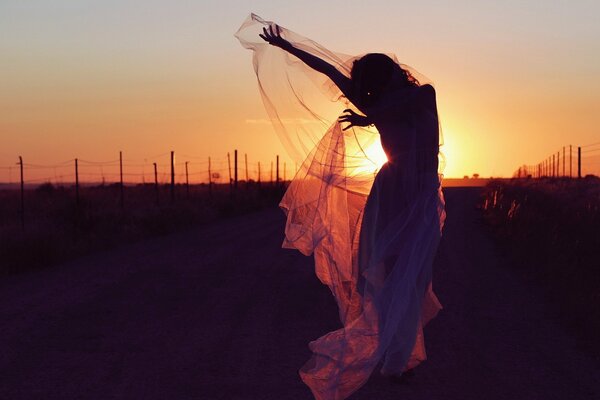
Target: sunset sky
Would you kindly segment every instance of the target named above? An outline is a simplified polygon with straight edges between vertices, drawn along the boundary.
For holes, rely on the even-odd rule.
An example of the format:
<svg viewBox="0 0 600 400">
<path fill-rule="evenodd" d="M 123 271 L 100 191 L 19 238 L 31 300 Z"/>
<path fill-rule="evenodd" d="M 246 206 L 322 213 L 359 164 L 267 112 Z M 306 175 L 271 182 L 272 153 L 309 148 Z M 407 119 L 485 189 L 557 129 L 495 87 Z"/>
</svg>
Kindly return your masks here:
<svg viewBox="0 0 600 400">
<path fill-rule="evenodd" d="M 204 168 L 204 160 L 211 155 L 218 167 L 233 148 L 247 154 L 251 163 L 267 163 L 284 151 L 271 126 L 255 122 L 266 118 L 251 62 L 251 54 L 232 36 L 251 11 L 310 38 L 335 51 L 351 54 L 374 52 L 395 53 L 400 60 L 428 76 L 436 86 L 445 144 L 442 148 L 447 157 L 446 177 L 461 177 L 476 172 L 484 176 L 510 176 L 520 164 L 533 164 L 567 144 L 584 145 L 600 141 L 597 119 L 600 114 L 600 5 L 599 1 L 450 1 L 420 2 L 382 1 L 305 1 L 299 2 L 226 0 L 183 2 L 118 0 L 92 1 L 5 1 L 0 1 L 0 168 L 0 182 L 6 182 L 20 154 L 30 165 L 56 165 L 76 157 L 91 161 L 115 160 L 122 149 L 126 161 L 147 173 L 152 162 L 166 162 L 165 153 L 174 149 L 178 162 L 191 161 L 196 171 Z M 30 178 L 55 177 L 56 170 L 39 168 L 28 171 Z"/>
</svg>

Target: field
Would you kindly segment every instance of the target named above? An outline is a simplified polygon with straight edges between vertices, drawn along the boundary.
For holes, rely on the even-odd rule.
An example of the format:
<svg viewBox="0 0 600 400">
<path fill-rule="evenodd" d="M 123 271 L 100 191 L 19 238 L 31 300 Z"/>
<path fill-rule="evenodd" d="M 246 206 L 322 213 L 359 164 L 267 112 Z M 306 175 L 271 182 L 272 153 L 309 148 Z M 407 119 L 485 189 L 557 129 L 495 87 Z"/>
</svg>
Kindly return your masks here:
<svg viewBox="0 0 600 400">
<path fill-rule="evenodd" d="M 597 337 L 600 327 L 600 252 L 600 236 L 597 231 L 600 224 L 600 178 L 589 176 L 583 179 L 558 178 L 552 179 L 516 179 L 509 181 L 491 181 L 485 189 L 481 203 L 485 220 L 499 240 L 502 249 L 510 255 L 511 263 L 525 278 L 539 285 L 552 303 L 557 315 L 569 329 L 578 334 L 584 347 L 600 358 L 600 342 Z"/>
<path fill-rule="evenodd" d="M 119 185 L 82 186 L 79 190 L 79 202 L 73 186 L 57 186 L 46 184 L 24 190 L 24 215 L 21 221 L 21 204 L 19 189 L 0 189 L 0 276 L 50 266 L 81 255 L 148 237 L 160 235 L 189 228 L 221 218 L 241 214 L 268 206 L 276 205 L 281 196 L 284 185 L 263 184 L 240 182 L 237 190 L 226 184 L 208 186 L 204 184 L 188 186 L 176 185 L 173 200 L 169 185 L 161 185 L 157 191 L 154 185 L 125 186 L 122 205 Z"/>
</svg>

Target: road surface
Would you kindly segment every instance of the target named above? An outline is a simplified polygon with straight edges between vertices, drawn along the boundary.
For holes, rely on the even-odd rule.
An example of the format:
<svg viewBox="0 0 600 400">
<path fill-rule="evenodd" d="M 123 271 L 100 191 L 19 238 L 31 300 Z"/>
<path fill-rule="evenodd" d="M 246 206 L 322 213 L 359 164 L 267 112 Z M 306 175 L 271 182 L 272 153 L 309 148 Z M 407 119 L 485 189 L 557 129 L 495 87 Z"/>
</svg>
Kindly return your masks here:
<svg viewBox="0 0 600 400">
<path fill-rule="evenodd" d="M 0 399 L 312 399 L 296 372 L 309 357 L 308 342 L 338 327 L 336 306 L 328 290 L 314 276 L 312 260 L 294 251 L 280 249 L 284 219 L 280 210 L 266 210 L 257 213 L 91 255 L 60 266 L 4 279 L 0 284 Z M 448 218 L 434 268 L 434 288 L 445 308 L 424 330 L 429 359 L 416 369 L 416 374 L 401 383 L 392 383 L 377 373 L 350 399 L 486 399 L 600 399 L 600 376 L 598 363 L 579 351 L 573 339 L 556 324 L 540 295 L 508 268 L 481 224 L 476 208 L 478 188 L 451 188 L 446 190 Z"/>
</svg>

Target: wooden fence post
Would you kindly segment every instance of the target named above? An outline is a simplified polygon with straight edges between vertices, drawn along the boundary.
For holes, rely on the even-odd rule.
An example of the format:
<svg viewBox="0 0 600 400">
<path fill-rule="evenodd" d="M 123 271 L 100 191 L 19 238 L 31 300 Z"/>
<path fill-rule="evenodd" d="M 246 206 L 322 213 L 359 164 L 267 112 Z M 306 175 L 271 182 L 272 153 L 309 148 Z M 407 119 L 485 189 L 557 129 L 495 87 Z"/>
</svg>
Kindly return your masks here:
<svg viewBox="0 0 600 400">
<path fill-rule="evenodd" d="M 22 230 L 24 230 L 25 226 L 25 219 L 24 198 L 24 169 L 22 156 L 19 156 L 20 176 L 20 200 L 21 206 L 20 213 Z"/>
<path fill-rule="evenodd" d="M 582 147 L 578 146 L 578 178 L 581 178 L 581 148 Z"/>
<path fill-rule="evenodd" d="M 173 202 L 175 198 L 175 173 L 174 164 L 175 160 L 174 151 L 171 151 L 171 186 L 170 184 L 171 192 L 171 202 Z"/>
<path fill-rule="evenodd" d="M 565 146 L 563 146 L 563 150 L 562 165 L 562 175 L 564 178 L 565 174 Z"/>
<path fill-rule="evenodd" d="M 230 154 L 228 151 L 227 156 L 228 162 L 229 180 L 229 186 L 231 187 L 233 182 L 232 178 L 231 163 Z"/>
<path fill-rule="evenodd" d="M 279 185 L 279 155 L 277 155 L 276 158 L 276 184 Z"/>
<path fill-rule="evenodd" d="M 78 207 L 80 203 L 79 192 L 79 186 L 78 167 L 78 160 L 79 159 L 75 158 L 75 182 L 76 200 L 76 204 Z"/>
<path fill-rule="evenodd" d="M 249 186 L 249 179 L 248 166 L 248 162 L 247 153 L 244 154 L 245 162 L 245 170 L 246 188 L 250 187 Z"/>
<path fill-rule="evenodd" d="M 260 186 L 261 180 L 261 169 L 260 160 L 258 163 L 258 172 L 257 181 L 259 186 Z"/>
<path fill-rule="evenodd" d="M 157 163 L 155 162 L 153 163 L 154 169 L 154 175 L 155 187 L 156 203 L 157 207 L 159 204 L 159 191 L 158 180 L 157 167 Z"/>
<path fill-rule="evenodd" d="M 208 157 L 208 170 L 209 188 L 209 197 L 212 197 L 212 181 L 211 162 L 211 157 Z"/>
<path fill-rule="evenodd" d="M 237 191 L 238 185 L 238 152 L 236 148 L 234 151 L 234 187 Z"/>
<path fill-rule="evenodd" d="M 123 172 L 122 153 L 120 150 L 119 154 L 120 174 L 120 205 L 122 209 L 124 206 L 124 191 Z"/>
<path fill-rule="evenodd" d="M 570 151 L 570 163 L 569 176 L 572 177 L 572 167 L 573 163 L 572 156 L 572 145 L 569 145 Z"/>
<path fill-rule="evenodd" d="M 185 166 L 186 184 L 186 194 L 189 199 L 189 181 L 188 164 L 190 162 L 186 161 L 185 162 Z"/>
</svg>

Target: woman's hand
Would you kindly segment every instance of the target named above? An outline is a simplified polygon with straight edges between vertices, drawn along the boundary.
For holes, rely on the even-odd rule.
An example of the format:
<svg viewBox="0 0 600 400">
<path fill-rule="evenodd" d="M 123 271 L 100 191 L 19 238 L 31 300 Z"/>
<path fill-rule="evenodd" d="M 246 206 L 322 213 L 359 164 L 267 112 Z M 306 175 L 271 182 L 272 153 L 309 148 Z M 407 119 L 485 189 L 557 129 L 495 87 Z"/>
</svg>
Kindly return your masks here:
<svg viewBox="0 0 600 400">
<path fill-rule="evenodd" d="M 350 124 L 343 129 L 344 131 L 354 126 L 360 126 L 364 127 L 372 124 L 372 123 L 368 117 L 357 114 L 351 109 L 345 109 L 343 114 L 339 117 L 338 121 L 341 123 L 347 122 Z"/>
<path fill-rule="evenodd" d="M 269 28 L 263 27 L 263 34 L 259 34 L 260 37 L 267 42 L 272 45 L 286 50 L 293 46 L 286 40 L 281 37 L 280 28 L 278 25 L 270 25 Z"/>
</svg>

